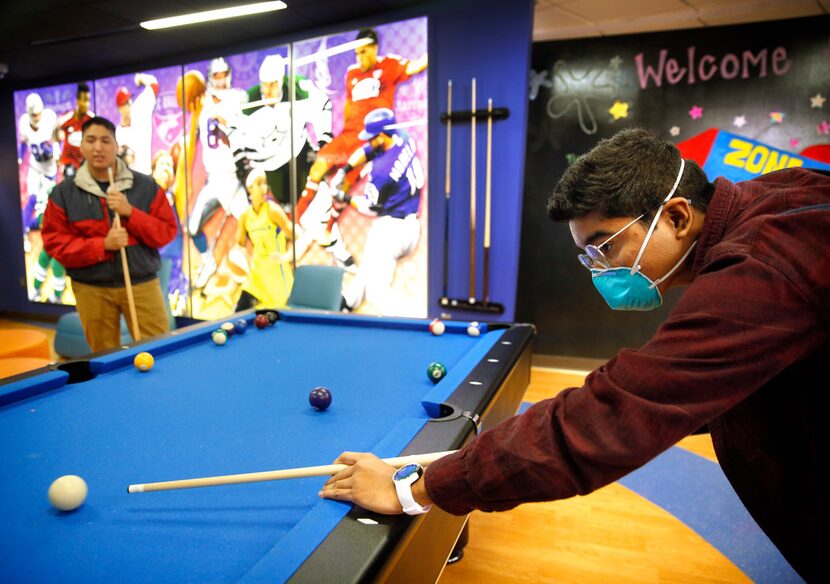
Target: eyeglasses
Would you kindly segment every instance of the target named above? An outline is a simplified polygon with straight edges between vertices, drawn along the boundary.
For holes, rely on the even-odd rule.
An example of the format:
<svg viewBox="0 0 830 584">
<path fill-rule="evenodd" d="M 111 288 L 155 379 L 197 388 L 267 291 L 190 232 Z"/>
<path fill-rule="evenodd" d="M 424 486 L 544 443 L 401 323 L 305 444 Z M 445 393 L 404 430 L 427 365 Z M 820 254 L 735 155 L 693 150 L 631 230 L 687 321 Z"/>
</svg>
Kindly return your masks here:
<svg viewBox="0 0 830 584">
<path fill-rule="evenodd" d="M 663 200 L 628 223 L 598 246 L 588 244 L 585 248 L 585 253 L 578 254 L 577 258 L 582 266 L 589 270 L 605 270 L 611 268 L 611 263 L 605 255 L 609 250 L 608 243 L 618 235 L 627 229 L 648 214 L 666 204 L 669 200 Z M 656 221 L 649 230 L 649 237 L 651 232 L 656 224 Z M 691 198 L 686 200 L 692 205 Z"/>
</svg>

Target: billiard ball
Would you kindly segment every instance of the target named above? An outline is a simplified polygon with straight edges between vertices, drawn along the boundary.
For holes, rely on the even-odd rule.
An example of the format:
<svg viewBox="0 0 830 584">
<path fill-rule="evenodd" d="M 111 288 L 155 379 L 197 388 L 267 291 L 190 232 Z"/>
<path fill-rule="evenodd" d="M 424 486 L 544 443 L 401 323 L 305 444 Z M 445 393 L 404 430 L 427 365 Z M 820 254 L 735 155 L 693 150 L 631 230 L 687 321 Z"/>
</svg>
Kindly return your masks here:
<svg viewBox="0 0 830 584">
<path fill-rule="evenodd" d="M 236 331 L 235 332 L 235 327 L 234 323 L 230 322 L 225 322 L 219 327 L 227 333 L 228 337 L 230 337 L 234 335 Z"/>
<path fill-rule="evenodd" d="M 470 336 L 476 337 L 481 334 L 481 330 L 480 326 L 478 322 L 472 321 L 467 329 L 467 334 Z"/>
<path fill-rule="evenodd" d="M 274 311 L 268 311 L 264 314 L 266 314 L 268 321 L 270 325 L 274 325 L 278 319 L 278 314 Z"/>
<path fill-rule="evenodd" d="M 263 329 L 270 324 L 268 318 L 265 314 L 258 314 L 255 318 L 255 326 L 259 329 Z"/>
<path fill-rule="evenodd" d="M 216 345 L 225 345 L 228 339 L 228 335 L 226 331 L 220 328 L 212 332 L 211 338 Z"/>
<path fill-rule="evenodd" d="M 442 335 L 445 331 L 445 324 L 441 320 L 436 318 L 429 324 L 429 329 L 432 334 L 437 336 Z"/>
<path fill-rule="evenodd" d="M 148 371 L 153 368 L 154 362 L 154 358 L 150 353 L 146 352 L 140 352 L 135 356 L 134 361 L 135 366 L 139 371 L 144 372 Z"/>
<path fill-rule="evenodd" d="M 242 335 L 246 332 L 248 325 L 247 321 L 244 319 L 238 319 L 234 324 L 236 334 Z"/>
<path fill-rule="evenodd" d="M 433 362 L 428 365 L 427 372 L 428 378 L 434 383 L 436 383 L 442 379 L 447 375 L 447 370 L 446 366 L 441 363 L 437 362 Z"/>
<path fill-rule="evenodd" d="M 58 478 L 51 484 L 48 490 L 48 500 L 53 507 L 62 511 L 71 511 L 76 509 L 84 503 L 88 492 L 87 484 L 81 477 L 74 475 L 66 475 Z"/>
<path fill-rule="evenodd" d="M 310 405 L 319 411 L 324 411 L 329 407 L 332 401 L 332 394 L 326 387 L 316 387 L 309 393 L 309 401 Z"/>
</svg>

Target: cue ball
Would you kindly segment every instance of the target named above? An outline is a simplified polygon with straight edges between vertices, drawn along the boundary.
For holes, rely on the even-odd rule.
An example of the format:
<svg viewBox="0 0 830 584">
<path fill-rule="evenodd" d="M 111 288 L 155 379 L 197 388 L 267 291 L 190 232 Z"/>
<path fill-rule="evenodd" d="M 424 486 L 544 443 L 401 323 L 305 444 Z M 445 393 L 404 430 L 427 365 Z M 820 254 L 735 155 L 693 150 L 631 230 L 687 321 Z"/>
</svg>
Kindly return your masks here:
<svg viewBox="0 0 830 584">
<path fill-rule="evenodd" d="M 55 480 L 50 486 L 48 492 L 48 498 L 50 503 L 53 507 L 62 511 L 71 511 L 76 509 L 84 503 L 88 492 L 87 484 L 81 477 L 74 475 L 65 475 Z"/>
<path fill-rule="evenodd" d="M 142 372 L 148 371 L 153 368 L 154 362 L 154 358 L 150 353 L 146 352 L 141 352 L 135 356 L 134 360 L 134 364 L 137 369 Z"/>
<path fill-rule="evenodd" d="M 238 319 L 234 324 L 236 334 L 242 335 L 246 332 L 248 325 L 247 321 L 244 319 Z"/>
<path fill-rule="evenodd" d="M 230 322 L 226 322 L 222 324 L 220 328 L 226 332 L 228 336 L 229 337 L 233 336 L 236 331 L 235 332 L 235 327 L 234 323 Z"/>
<path fill-rule="evenodd" d="M 429 329 L 432 334 L 437 336 L 442 335 L 445 331 L 445 325 L 442 321 L 438 319 L 434 319 L 429 325 Z"/>
<path fill-rule="evenodd" d="M 329 407 L 332 401 L 332 396 L 330 391 L 324 387 L 316 387 L 309 393 L 309 401 L 310 405 L 319 411 L 324 411 Z"/>
<path fill-rule="evenodd" d="M 427 372 L 428 378 L 434 383 L 436 383 L 444 378 L 447 374 L 447 370 L 446 366 L 441 363 L 437 362 L 433 362 L 428 365 Z"/>
<path fill-rule="evenodd" d="M 264 329 L 265 327 L 269 325 L 269 321 L 268 317 L 264 314 L 258 314 L 255 318 L 255 326 L 260 329 Z"/>
<path fill-rule="evenodd" d="M 481 330 L 478 322 L 473 321 L 475 322 L 471 322 L 467 329 L 468 336 L 473 336 L 475 337 L 481 335 Z"/>
<path fill-rule="evenodd" d="M 218 329 L 213 332 L 211 336 L 213 341 L 217 345 L 223 345 L 227 343 L 228 337 L 227 332 L 222 329 Z"/>
</svg>

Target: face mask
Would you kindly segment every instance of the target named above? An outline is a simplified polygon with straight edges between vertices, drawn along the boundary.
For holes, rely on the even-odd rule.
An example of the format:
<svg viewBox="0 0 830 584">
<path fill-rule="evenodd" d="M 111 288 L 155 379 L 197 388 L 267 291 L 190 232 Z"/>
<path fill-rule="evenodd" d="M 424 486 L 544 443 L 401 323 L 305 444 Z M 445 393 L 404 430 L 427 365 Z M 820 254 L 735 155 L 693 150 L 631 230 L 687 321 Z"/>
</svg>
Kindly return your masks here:
<svg viewBox="0 0 830 584">
<path fill-rule="evenodd" d="M 662 277 L 653 281 L 641 272 L 639 262 L 655 229 L 664 204 L 671 199 L 675 192 L 682 176 L 685 165 L 685 161 L 681 159 L 680 169 L 673 187 L 658 209 L 632 267 L 628 267 L 600 269 L 591 269 L 592 281 L 595 287 L 612 310 L 630 310 L 645 311 L 655 309 L 662 305 L 663 299 L 657 286 L 672 274 L 683 263 L 694 248 L 697 242 L 693 243 L 679 261 Z M 625 226 L 605 241 L 600 247 L 628 228 L 645 215 L 645 213 Z"/>
</svg>

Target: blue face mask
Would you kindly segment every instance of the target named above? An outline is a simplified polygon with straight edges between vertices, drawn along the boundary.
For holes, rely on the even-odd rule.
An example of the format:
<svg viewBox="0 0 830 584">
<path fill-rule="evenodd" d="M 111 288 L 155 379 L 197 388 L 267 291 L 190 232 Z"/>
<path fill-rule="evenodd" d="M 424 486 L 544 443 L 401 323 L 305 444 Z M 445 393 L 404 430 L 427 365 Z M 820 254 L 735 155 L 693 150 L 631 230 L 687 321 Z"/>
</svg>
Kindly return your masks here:
<svg viewBox="0 0 830 584">
<path fill-rule="evenodd" d="M 662 305 L 663 299 L 657 286 L 672 274 L 677 268 L 681 266 L 696 245 L 696 241 L 692 244 L 680 260 L 662 277 L 653 281 L 640 271 L 640 260 L 655 229 L 664 204 L 674 195 L 683 173 L 685 161 L 681 159 L 680 171 L 672 189 L 661 205 L 654 218 L 632 267 L 626 267 L 599 269 L 591 269 L 593 284 L 603 298 L 612 310 L 646 311 L 655 309 Z M 644 214 L 629 223 L 601 244 L 600 248 L 644 216 Z"/>
</svg>

